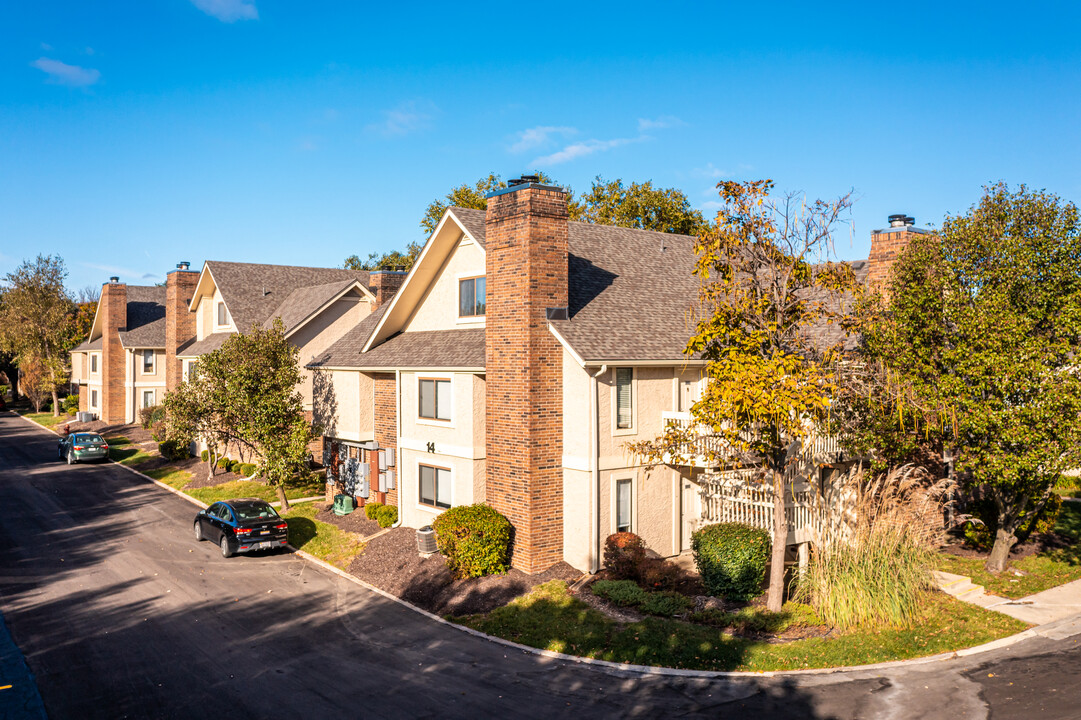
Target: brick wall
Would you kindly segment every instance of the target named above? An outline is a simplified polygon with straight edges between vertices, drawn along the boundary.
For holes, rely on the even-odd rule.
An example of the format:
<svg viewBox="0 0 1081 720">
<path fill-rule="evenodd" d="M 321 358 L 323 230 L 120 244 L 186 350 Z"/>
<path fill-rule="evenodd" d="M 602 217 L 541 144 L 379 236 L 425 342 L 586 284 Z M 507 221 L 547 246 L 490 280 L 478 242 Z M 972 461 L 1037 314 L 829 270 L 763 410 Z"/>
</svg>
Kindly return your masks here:
<svg viewBox="0 0 1081 720">
<path fill-rule="evenodd" d="M 380 448 L 394 448 L 397 456 L 397 391 L 394 373 L 377 373 L 372 375 L 374 382 L 374 438 Z M 371 485 L 376 502 L 383 502 L 387 504 L 396 505 L 398 501 L 398 489 L 382 494 L 375 491 L 378 486 L 378 458 L 371 470 Z M 400 457 L 395 469 L 396 485 L 401 481 L 400 466 Z"/>
<path fill-rule="evenodd" d="M 118 332 L 126 329 L 127 309 L 127 289 L 125 284 L 109 282 L 103 285 L 98 308 L 103 322 L 103 342 L 101 376 L 102 384 L 101 419 L 109 423 L 124 423 L 126 419 L 125 396 L 125 372 L 124 351 L 119 338 Z"/>
<path fill-rule="evenodd" d="M 408 273 L 404 271 L 395 271 L 379 270 L 370 272 L 370 288 L 376 296 L 376 307 L 378 307 L 391 298 L 403 284 Z"/>
<path fill-rule="evenodd" d="M 166 391 L 175 389 L 182 380 L 182 361 L 177 358 L 177 348 L 196 337 L 196 313 L 189 311 L 188 307 L 194 293 L 200 274 L 194 271 L 174 270 L 167 275 L 166 286 L 166 348 L 165 352 L 166 374 Z"/>
<path fill-rule="evenodd" d="M 869 286 L 878 288 L 883 291 L 889 279 L 891 267 L 913 238 L 922 233 L 911 231 L 907 229 L 894 229 L 890 231 L 884 230 L 872 231 L 867 280 Z"/>
<path fill-rule="evenodd" d="M 557 188 L 528 185 L 488 199 L 486 223 L 486 266 L 487 288 L 486 338 L 486 502 L 507 517 L 516 528 L 512 566 L 530 573 L 541 572 L 562 559 L 562 350 L 547 328 L 546 308 L 568 306 L 568 232 L 566 195 Z"/>
</svg>

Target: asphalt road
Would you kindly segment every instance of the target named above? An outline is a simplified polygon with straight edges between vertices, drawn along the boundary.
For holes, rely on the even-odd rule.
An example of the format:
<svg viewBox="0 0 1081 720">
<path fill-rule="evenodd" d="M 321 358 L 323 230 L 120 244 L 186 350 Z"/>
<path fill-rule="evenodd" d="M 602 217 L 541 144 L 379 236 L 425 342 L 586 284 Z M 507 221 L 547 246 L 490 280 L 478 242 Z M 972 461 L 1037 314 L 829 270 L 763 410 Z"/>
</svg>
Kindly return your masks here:
<svg viewBox="0 0 1081 720">
<path fill-rule="evenodd" d="M 548 659 L 477 638 L 429 619 L 288 553 L 223 559 L 215 547 L 190 537 L 194 506 L 116 465 L 68 466 L 55 461 L 55 437 L 13 415 L 0 412 L 0 612 L 32 672 L 51 718 L 492 717 L 567 717 L 986 718 L 1081 718 L 1081 634 L 1081 626 L 970 658 L 875 671 L 778 677 L 688 678 L 626 673 Z"/>
</svg>

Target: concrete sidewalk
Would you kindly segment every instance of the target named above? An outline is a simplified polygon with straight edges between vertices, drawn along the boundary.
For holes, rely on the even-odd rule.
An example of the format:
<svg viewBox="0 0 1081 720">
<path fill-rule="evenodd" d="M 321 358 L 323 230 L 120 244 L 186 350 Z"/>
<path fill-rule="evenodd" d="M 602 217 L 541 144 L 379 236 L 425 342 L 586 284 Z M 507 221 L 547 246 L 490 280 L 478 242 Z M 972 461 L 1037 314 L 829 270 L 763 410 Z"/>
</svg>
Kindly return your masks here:
<svg viewBox="0 0 1081 720">
<path fill-rule="evenodd" d="M 934 570 L 933 575 L 940 589 L 960 600 L 1002 613 L 1034 625 L 1041 625 L 1078 615 L 1081 611 L 1081 580 L 1076 580 L 1054 588 L 1019 599 L 1010 599 L 986 593 L 982 586 L 973 584 L 968 577 Z"/>
</svg>

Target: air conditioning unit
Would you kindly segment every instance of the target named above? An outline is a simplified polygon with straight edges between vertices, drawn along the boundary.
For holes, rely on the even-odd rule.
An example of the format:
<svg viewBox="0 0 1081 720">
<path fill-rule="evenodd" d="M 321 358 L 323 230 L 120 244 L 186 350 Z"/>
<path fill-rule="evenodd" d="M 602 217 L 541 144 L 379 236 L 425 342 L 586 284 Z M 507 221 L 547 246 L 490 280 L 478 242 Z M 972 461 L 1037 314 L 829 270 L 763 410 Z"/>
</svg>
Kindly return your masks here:
<svg viewBox="0 0 1081 720">
<path fill-rule="evenodd" d="M 424 526 L 416 531 L 416 535 L 418 551 L 423 554 L 431 554 L 438 551 L 436 540 L 436 534 L 434 530 L 431 526 Z"/>
</svg>

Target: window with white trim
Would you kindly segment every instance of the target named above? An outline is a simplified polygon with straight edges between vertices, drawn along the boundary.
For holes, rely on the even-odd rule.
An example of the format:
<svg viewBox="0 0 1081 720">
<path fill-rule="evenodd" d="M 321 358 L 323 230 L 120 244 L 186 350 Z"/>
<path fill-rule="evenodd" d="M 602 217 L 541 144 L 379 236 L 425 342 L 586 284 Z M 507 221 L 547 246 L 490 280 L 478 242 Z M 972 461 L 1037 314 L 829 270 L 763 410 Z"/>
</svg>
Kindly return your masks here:
<svg viewBox="0 0 1081 720">
<path fill-rule="evenodd" d="M 143 392 L 142 405 L 143 408 L 155 406 L 155 390 L 144 390 Z"/>
<path fill-rule="evenodd" d="M 615 528 L 617 532 L 633 532 L 633 479 L 618 479 L 615 484 Z"/>
<path fill-rule="evenodd" d="M 224 302 L 218 302 L 216 309 L 216 325 L 219 327 L 223 327 L 229 325 L 229 314 Z"/>
<path fill-rule="evenodd" d="M 623 367 L 614 369 L 615 381 L 615 425 L 617 429 L 631 429 L 633 425 L 633 368 Z"/>
<path fill-rule="evenodd" d="M 98 408 L 98 390 L 91 390 L 90 395 L 90 407 L 96 409 Z"/>
<path fill-rule="evenodd" d="M 425 419 L 431 419 L 447 421 L 451 420 L 451 383 L 450 379 L 428 378 L 420 378 L 418 382 L 418 417 Z"/>
<path fill-rule="evenodd" d="M 420 504 L 438 508 L 451 508 L 451 469 L 425 465 L 418 465 L 419 485 L 419 500 Z"/>
<path fill-rule="evenodd" d="M 459 280 L 459 317 L 485 316 L 486 311 L 486 276 L 472 277 Z"/>
<path fill-rule="evenodd" d="M 142 374 L 153 374 L 155 371 L 155 352 L 151 349 L 146 349 L 142 351 Z"/>
<path fill-rule="evenodd" d="M 98 373 L 98 356 L 95 352 L 90 355 L 90 373 Z"/>
</svg>

